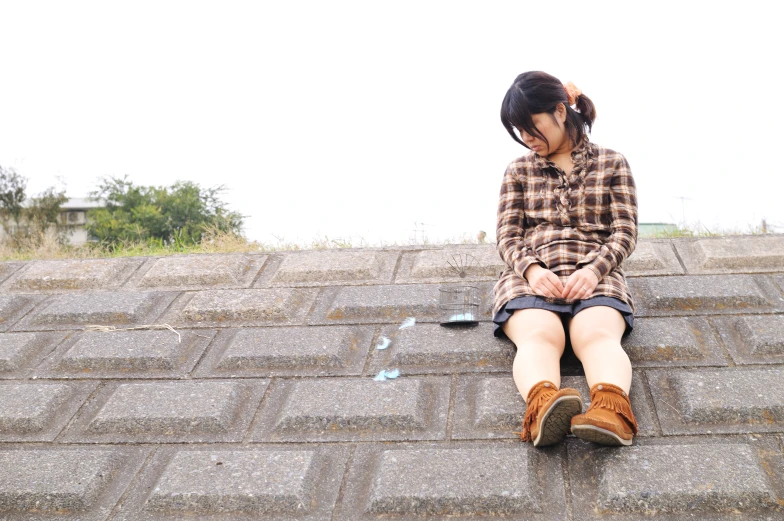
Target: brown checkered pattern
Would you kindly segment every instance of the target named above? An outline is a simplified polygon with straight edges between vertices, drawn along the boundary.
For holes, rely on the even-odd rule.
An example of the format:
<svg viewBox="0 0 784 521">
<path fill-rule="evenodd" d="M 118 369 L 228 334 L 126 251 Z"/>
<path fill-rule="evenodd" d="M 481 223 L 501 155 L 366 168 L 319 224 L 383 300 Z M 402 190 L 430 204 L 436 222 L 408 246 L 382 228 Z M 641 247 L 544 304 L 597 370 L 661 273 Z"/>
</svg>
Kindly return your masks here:
<svg viewBox="0 0 784 521">
<path fill-rule="evenodd" d="M 593 144 L 586 138 L 572 153 L 574 168 L 569 177 L 552 162 L 532 152 L 512 162 L 505 172 L 499 198 L 497 229 L 497 248 L 506 266 L 494 288 L 493 315 L 508 301 L 519 296 L 536 294 L 523 277 L 525 270 L 534 262 L 554 272 L 565 286 L 569 276 L 578 269 L 588 267 L 601 281 L 590 296 L 604 295 L 618 298 L 635 307 L 620 265 L 635 249 L 638 229 L 636 188 L 628 163 L 622 154 Z M 568 300 L 547 298 L 553 302 L 569 302 Z"/>
</svg>

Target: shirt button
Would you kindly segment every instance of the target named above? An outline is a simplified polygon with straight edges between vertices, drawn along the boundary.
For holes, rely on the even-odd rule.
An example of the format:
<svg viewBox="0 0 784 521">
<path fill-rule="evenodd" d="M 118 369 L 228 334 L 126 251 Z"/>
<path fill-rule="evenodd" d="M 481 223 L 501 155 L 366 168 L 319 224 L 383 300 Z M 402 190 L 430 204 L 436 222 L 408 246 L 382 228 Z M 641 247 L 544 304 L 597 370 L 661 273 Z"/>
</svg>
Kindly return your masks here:
<svg viewBox="0 0 784 521">
<path fill-rule="evenodd" d="M 601 385 L 602 384 L 598 385 L 597 389 L 599 390 L 603 390 L 603 386 Z"/>
</svg>

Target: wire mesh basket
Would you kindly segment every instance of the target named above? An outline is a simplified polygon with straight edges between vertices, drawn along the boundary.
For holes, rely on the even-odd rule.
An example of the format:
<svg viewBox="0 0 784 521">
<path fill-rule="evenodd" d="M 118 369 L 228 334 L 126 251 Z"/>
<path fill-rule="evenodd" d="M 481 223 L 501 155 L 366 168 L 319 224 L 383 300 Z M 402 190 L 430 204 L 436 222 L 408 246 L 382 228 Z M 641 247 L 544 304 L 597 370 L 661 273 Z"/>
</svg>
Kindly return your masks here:
<svg viewBox="0 0 784 521">
<path fill-rule="evenodd" d="M 472 286 L 451 286 L 440 288 L 439 303 L 439 307 L 441 311 L 441 326 L 476 326 L 478 323 L 480 300 L 478 287 Z"/>
</svg>

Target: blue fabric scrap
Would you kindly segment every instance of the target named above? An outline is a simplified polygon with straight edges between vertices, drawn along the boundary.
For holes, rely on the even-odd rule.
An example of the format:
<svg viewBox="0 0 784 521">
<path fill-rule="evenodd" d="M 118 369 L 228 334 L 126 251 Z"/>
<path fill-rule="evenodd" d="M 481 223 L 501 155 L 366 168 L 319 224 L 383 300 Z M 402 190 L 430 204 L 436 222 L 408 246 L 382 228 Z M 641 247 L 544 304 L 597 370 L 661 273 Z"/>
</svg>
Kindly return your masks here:
<svg viewBox="0 0 784 521">
<path fill-rule="evenodd" d="M 414 326 L 417 320 L 413 317 L 407 317 L 402 323 L 399 327 L 399 329 L 403 329 L 405 328 Z"/>
<path fill-rule="evenodd" d="M 384 381 L 388 379 L 393 379 L 397 378 L 400 374 L 400 369 L 394 369 L 392 370 L 381 370 L 374 378 L 375 381 Z"/>
</svg>

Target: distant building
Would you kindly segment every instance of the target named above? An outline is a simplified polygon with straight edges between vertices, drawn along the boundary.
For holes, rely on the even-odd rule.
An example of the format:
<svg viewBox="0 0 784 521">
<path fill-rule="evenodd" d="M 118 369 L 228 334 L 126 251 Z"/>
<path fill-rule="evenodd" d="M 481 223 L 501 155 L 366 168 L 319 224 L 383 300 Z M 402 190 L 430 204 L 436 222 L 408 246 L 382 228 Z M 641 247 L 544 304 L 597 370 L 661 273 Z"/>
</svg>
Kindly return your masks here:
<svg viewBox="0 0 784 521">
<path fill-rule="evenodd" d="M 69 239 L 69 243 L 76 246 L 84 244 L 89 240 L 86 228 L 87 222 L 87 213 L 89 209 L 102 208 L 106 205 L 102 200 L 93 200 L 85 198 L 71 198 L 61 206 L 61 224 L 66 227 L 66 235 Z"/>
<path fill-rule="evenodd" d="M 87 215 L 88 210 L 96 208 L 101 208 L 105 207 L 104 201 L 100 200 L 96 201 L 85 198 L 69 198 L 61 207 L 60 222 L 65 228 L 64 232 L 71 245 L 81 245 L 86 243 L 89 239 L 86 228 L 88 220 Z M 6 230 L 0 224 L 0 241 L 6 236 Z M 12 224 L 8 224 L 13 232 L 15 226 Z"/>
<path fill-rule="evenodd" d="M 638 223 L 638 237 L 650 237 L 657 234 L 677 232 L 678 227 L 676 224 L 668 223 Z"/>
</svg>

